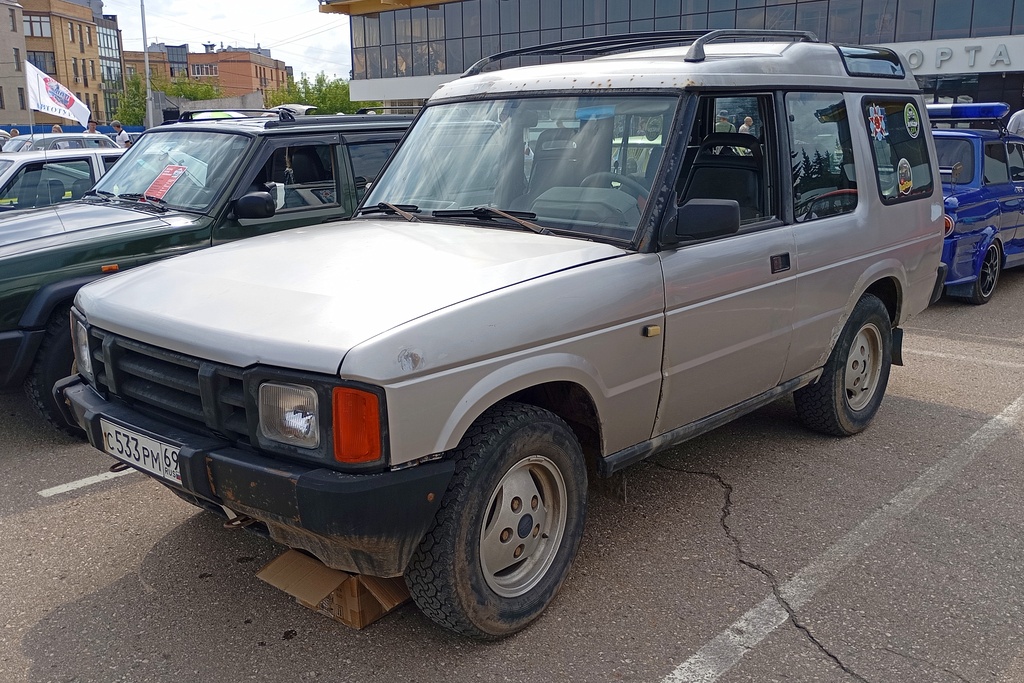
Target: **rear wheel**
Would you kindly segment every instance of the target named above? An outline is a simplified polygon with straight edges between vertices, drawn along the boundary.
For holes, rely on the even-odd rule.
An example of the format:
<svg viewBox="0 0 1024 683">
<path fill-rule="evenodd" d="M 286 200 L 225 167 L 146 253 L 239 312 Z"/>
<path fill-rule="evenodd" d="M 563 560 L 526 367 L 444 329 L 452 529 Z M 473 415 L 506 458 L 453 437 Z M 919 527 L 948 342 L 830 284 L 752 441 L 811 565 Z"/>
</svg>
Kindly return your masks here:
<svg viewBox="0 0 1024 683">
<path fill-rule="evenodd" d="M 55 428 L 67 434 L 81 439 L 85 439 L 85 432 L 78 427 L 68 424 L 52 394 L 52 388 L 56 382 L 74 373 L 74 356 L 70 330 L 70 303 L 59 307 L 51 316 L 48 322 L 44 338 L 37 352 L 33 364 L 24 384 L 26 394 L 35 411 Z"/>
<path fill-rule="evenodd" d="M 997 243 L 992 243 L 986 250 L 978 277 L 970 294 L 965 300 L 976 305 L 982 305 L 988 303 L 992 297 L 1000 276 L 1002 263 L 1001 252 Z"/>
<path fill-rule="evenodd" d="M 795 392 L 794 399 L 798 417 L 810 429 L 831 435 L 848 436 L 864 430 L 873 418 L 883 399 L 891 367 L 891 324 L 888 312 L 881 300 L 867 293 L 858 302 L 842 331 L 818 381 Z"/>
<path fill-rule="evenodd" d="M 502 403 L 484 413 L 455 449 L 456 469 L 433 526 L 418 547 L 405 576 L 415 603 L 430 619 L 454 631 L 480 639 L 496 639 L 522 629 L 540 615 L 553 598 L 566 577 L 581 540 L 586 514 L 587 478 L 582 452 L 575 435 L 561 419 L 548 411 L 519 403 Z"/>
</svg>

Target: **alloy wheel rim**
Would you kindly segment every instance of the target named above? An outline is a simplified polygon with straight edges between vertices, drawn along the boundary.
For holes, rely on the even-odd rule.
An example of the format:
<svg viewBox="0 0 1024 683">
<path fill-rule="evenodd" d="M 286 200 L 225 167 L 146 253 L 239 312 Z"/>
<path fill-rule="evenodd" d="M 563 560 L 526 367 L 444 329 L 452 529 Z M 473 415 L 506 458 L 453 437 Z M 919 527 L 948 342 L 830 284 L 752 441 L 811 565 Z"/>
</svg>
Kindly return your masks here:
<svg viewBox="0 0 1024 683">
<path fill-rule="evenodd" d="M 489 588 L 502 597 L 511 598 L 525 594 L 542 580 L 553 563 L 564 535 L 567 517 L 565 480 L 557 466 L 545 456 L 534 455 L 517 462 L 501 479 L 491 494 L 479 536 L 480 559 L 484 578 Z"/>
<path fill-rule="evenodd" d="M 987 251 L 983 262 L 981 272 L 979 276 L 980 280 L 980 289 L 982 296 L 986 297 L 990 296 L 995 286 L 997 274 L 998 250 L 993 244 Z"/>
</svg>

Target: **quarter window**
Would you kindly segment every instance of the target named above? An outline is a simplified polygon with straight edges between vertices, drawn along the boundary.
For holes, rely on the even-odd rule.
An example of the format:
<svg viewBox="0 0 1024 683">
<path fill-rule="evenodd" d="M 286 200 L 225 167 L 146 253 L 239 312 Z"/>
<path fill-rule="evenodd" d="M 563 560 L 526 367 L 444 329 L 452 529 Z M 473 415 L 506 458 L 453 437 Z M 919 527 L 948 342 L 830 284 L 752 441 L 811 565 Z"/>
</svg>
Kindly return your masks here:
<svg viewBox="0 0 1024 683">
<path fill-rule="evenodd" d="M 926 141 L 927 133 L 924 129 L 917 103 L 908 99 L 884 99 L 869 97 L 864 99 L 864 119 L 872 149 L 879 190 L 883 203 L 888 204 L 930 196 L 934 188 Z"/>
<path fill-rule="evenodd" d="M 837 93 L 790 93 L 786 98 L 789 127 L 792 173 L 794 188 L 794 215 L 797 222 L 812 220 L 853 212 L 859 202 L 848 112 L 843 96 Z"/>
</svg>

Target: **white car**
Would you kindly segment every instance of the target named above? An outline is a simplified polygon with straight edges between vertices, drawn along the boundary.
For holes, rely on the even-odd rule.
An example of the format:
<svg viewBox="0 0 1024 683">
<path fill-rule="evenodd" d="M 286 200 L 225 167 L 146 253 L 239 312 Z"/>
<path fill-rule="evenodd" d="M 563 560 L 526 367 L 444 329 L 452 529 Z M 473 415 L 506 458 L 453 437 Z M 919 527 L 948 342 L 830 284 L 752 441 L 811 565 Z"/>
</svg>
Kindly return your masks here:
<svg viewBox="0 0 1024 683">
<path fill-rule="evenodd" d="M 96 148 L 117 148 L 116 144 L 108 136 L 98 133 L 91 133 L 79 132 L 77 133 L 53 133 L 16 136 L 7 140 L 3 143 L 2 152 L 21 152 L 35 150 L 85 149 Z"/>
<path fill-rule="evenodd" d="M 94 148 L 28 152 L 15 155 L 0 155 L 0 212 L 45 206 L 81 198 L 107 170 L 111 168 L 125 151 L 119 148 Z"/>
</svg>

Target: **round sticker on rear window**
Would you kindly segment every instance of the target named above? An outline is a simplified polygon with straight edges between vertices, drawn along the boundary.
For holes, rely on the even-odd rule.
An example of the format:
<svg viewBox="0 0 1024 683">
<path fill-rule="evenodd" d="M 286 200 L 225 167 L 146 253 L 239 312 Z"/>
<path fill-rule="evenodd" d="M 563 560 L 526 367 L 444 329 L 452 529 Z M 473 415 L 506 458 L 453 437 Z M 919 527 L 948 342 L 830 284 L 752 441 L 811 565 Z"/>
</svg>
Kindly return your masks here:
<svg viewBox="0 0 1024 683">
<path fill-rule="evenodd" d="M 901 158 L 897 164 L 898 184 L 898 188 L 899 194 L 904 195 L 909 194 L 913 186 L 912 167 L 907 159 Z"/>
<path fill-rule="evenodd" d="M 904 115 L 905 123 L 907 131 L 911 138 L 915 139 L 919 136 L 920 128 L 920 120 L 917 109 L 913 103 L 908 103 L 905 108 Z"/>
</svg>

